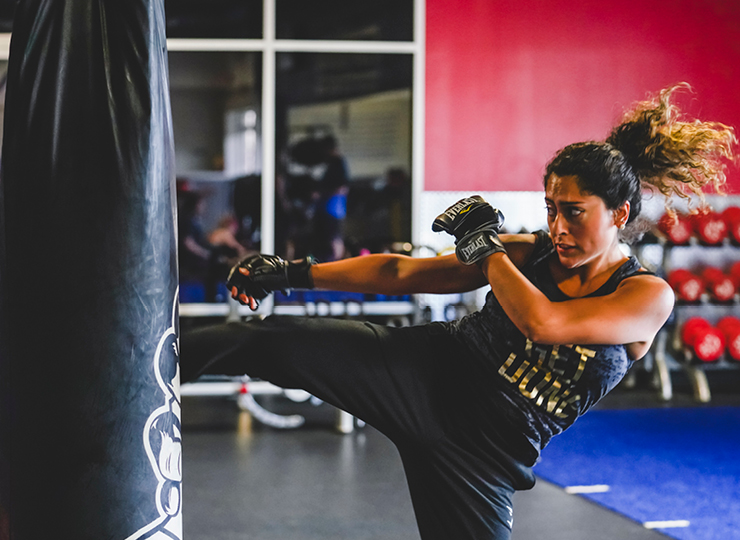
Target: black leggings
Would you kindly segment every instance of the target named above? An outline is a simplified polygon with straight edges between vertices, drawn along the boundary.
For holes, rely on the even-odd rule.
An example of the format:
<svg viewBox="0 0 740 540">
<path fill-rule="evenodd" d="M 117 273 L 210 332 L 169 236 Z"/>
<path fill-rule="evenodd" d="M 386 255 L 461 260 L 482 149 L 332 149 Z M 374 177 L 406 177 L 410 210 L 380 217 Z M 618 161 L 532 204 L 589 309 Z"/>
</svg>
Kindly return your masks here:
<svg viewBox="0 0 740 540">
<path fill-rule="evenodd" d="M 268 381 L 285 388 L 300 388 L 366 422 L 388 436 L 396 445 L 401 455 L 420 532 L 423 539 L 509 539 L 511 530 L 511 499 L 515 489 L 528 489 L 534 482 L 531 469 L 503 451 L 499 432 L 495 429 L 497 412 L 486 408 L 485 390 L 478 375 L 466 367 L 469 353 L 441 324 L 396 328 L 345 320 L 271 316 L 264 320 L 207 327 L 183 333 L 181 340 L 181 373 L 183 382 L 191 381 L 204 373 L 228 375 L 247 375 Z"/>
</svg>

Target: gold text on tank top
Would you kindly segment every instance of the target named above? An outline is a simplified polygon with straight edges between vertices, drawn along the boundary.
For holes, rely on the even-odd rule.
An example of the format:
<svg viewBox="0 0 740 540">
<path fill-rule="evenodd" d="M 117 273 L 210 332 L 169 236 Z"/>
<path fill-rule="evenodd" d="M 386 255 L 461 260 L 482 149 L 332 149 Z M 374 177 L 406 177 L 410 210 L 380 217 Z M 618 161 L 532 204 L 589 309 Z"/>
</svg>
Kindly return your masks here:
<svg viewBox="0 0 740 540">
<path fill-rule="evenodd" d="M 518 389 L 521 394 L 549 412 L 560 418 L 568 418 L 576 415 L 581 396 L 573 393 L 573 386 L 583 374 L 587 361 L 595 356 L 596 352 L 578 345 L 572 346 L 560 345 L 546 346 L 535 344 L 528 339 L 522 357 L 512 352 L 497 372 L 509 382 L 518 385 Z"/>
</svg>

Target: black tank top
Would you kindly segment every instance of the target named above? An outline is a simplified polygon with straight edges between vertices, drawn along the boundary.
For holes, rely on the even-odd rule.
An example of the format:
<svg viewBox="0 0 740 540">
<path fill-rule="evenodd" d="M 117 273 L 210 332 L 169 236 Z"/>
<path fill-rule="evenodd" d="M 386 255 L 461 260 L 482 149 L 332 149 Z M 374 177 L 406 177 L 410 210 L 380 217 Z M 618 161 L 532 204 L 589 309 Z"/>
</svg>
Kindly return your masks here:
<svg viewBox="0 0 740 540">
<path fill-rule="evenodd" d="M 563 431 L 617 385 L 633 363 L 629 358 L 623 345 L 539 345 L 525 338 L 508 317 L 494 295 L 489 291 L 484 308 L 449 325 L 453 333 L 474 355 L 473 362 L 478 362 L 479 372 L 490 384 L 490 394 L 486 398 L 500 415 L 502 431 L 516 440 L 509 440 L 510 448 L 531 464 L 535 463 L 541 451 L 553 436 Z M 570 299 L 558 287 L 549 270 L 548 261 L 556 253 L 547 232 L 537 231 L 533 253 L 521 272 L 552 301 L 564 301 Z M 635 257 L 630 257 L 600 288 L 587 296 L 603 296 L 614 292 L 621 281 L 640 272 L 640 265 Z"/>
</svg>

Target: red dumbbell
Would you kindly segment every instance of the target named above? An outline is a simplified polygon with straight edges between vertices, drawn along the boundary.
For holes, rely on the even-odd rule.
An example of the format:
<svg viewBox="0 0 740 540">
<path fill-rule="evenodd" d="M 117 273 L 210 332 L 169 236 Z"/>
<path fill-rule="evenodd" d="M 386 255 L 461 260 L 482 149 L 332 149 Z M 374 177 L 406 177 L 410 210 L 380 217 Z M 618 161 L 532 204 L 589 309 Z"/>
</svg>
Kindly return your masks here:
<svg viewBox="0 0 740 540">
<path fill-rule="evenodd" d="M 729 222 L 736 221 L 740 221 L 740 207 L 736 206 L 729 206 L 722 212 L 722 216 L 725 220 Z"/>
<path fill-rule="evenodd" d="M 681 332 L 681 339 L 683 344 L 689 347 L 692 347 L 699 333 L 703 332 L 707 329 L 711 328 L 711 324 L 706 319 L 699 317 L 691 317 L 684 322 Z"/>
<path fill-rule="evenodd" d="M 737 286 L 732 278 L 728 275 L 722 272 L 719 268 L 711 267 L 707 267 L 702 272 L 701 276 L 704 282 L 706 289 L 714 301 L 722 303 L 732 301 L 736 293 Z"/>
<path fill-rule="evenodd" d="M 725 336 L 727 350 L 729 355 L 733 360 L 740 361 L 740 319 L 732 316 L 726 316 L 717 323 L 717 327 Z"/>
<path fill-rule="evenodd" d="M 718 329 L 714 327 L 710 327 L 706 332 L 700 334 L 696 339 L 693 346 L 694 353 L 698 359 L 704 362 L 712 362 L 718 360 L 724 354 L 726 343 L 724 334 Z"/>
<path fill-rule="evenodd" d="M 685 215 L 677 214 L 675 218 L 665 213 L 659 220 L 657 224 L 658 230 L 666 236 L 669 243 L 676 245 L 684 245 L 688 243 L 692 235 L 692 228 L 689 220 Z"/>
<path fill-rule="evenodd" d="M 693 317 L 686 321 L 682 329 L 682 341 L 685 347 L 691 349 L 696 357 L 703 362 L 712 362 L 718 360 L 724 352 L 725 348 L 725 335 L 717 328 L 713 327 L 704 319 L 697 317 Z"/>
<path fill-rule="evenodd" d="M 740 245 L 740 220 L 728 223 L 728 235 L 732 242 L 736 245 Z"/>
<path fill-rule="evenodd" d="M 676 269 L 669 273 L 667 280 L 669 284 L 674 290 L 679 301 L 692 303 L 700 300 L 702 295 L 705 291 L 705 286 L 703 280 L 686 269 Z"/>
<path fill-rule="evenodd" d="M 715 212 L 709 211 L 693 215 L 691 219 L 692 227 L 696 235 L 702 244 L 712 246 L 721 244 L 727 236 L 728 232 L 727 224 L 721 215 Z"/>
<path fill-rule="evenodd" d="M 736 288 L 740 286 L 740 261 L 736 261 L 731 267 L 729 273 L 730 278 L 732 279 L 736 286 Z"/>
<path fill-rule="evenodd" d="M 740 207 L 736 206 L 731 206 L 722 211 L 722 216 L 728 228 L 728 235 L 734 244 L 740 244 Z"/>
</svg>

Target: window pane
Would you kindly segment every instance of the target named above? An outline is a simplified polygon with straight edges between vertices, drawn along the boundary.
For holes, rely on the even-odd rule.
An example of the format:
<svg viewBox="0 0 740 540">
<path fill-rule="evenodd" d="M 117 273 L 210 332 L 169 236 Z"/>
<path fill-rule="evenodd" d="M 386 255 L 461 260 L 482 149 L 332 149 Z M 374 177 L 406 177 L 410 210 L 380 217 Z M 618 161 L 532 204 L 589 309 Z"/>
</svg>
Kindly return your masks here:
<svg viewBox="0 0 740 540">
<path fill-rule="evenodd" d="M 276 0 L 277 16 L 277 38 L 282 39 L 350 40 L 413 41 L 413 0 L 379 0 L 362 2 L 342 0 Z"/>
<path fill-rule="evenodd" d="M 262 37 L 262 0 L 165 0 L 165 8 L 167 24 L 167 37 L 174 38 L 211 38 L 258 39 Z"/>
<path fill-rule="evenodd" d="M 410 241 L 411 175 L 411 104 L 412 58 L 407 55 L 281 53 L 277 57 L 276 192 L 276 251 L 287 257 L 299 257 L 311 254 L 324 261 L 362 253 L 392 250 L 393 244 Z"/>
<path fill-rule="evenodd" d="M 178 190 L 181 296 L 182 303 L 225 301 L 226 292 L 223 282 L 232 263 L 248 249 L 258 250 L 260 238 L 261 180 L 260 110 L 261 96 L 261 54 L 246 52 L 170 52 L 169 57 L 170 79 Z"/>
</svg>

